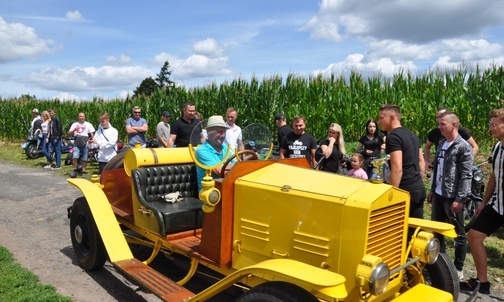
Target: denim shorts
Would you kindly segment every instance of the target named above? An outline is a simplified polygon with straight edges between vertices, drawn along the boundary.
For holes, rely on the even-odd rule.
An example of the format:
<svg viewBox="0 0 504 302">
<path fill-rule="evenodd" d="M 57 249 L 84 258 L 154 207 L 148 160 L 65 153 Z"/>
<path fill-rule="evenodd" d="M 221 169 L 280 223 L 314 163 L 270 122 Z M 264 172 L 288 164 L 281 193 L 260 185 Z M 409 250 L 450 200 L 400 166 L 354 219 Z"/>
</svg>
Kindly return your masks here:
<svg viewBox="0 0 504 302">
<path fill-rule="evenodd" d="M 81 147 L 76 147 L 75 145 L 73 152 L 73 158 L 76 159 L 78 159 L 82 154 L 82 161 L 87 161 L 88 159 L 88 148 L 87 146 Z"/>
</svg>

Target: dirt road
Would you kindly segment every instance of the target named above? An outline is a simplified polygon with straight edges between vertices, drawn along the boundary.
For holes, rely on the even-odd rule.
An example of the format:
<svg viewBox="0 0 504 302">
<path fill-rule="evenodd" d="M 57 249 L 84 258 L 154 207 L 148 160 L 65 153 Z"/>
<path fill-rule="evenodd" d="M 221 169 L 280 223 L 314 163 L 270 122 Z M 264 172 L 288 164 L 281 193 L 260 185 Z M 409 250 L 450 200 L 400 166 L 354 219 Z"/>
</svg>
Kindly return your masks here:
<svg viewBox="0 0 504 302">
<path fill-rule="evenodd" d="M 95 272 L 86 272 L 79 268 L 73 251 L 69 234 L 69 221 L 67 217 L 67 209 L 77 197 L 81 196 L 80 192 L 67 183 L 65 178 L 52 174 L 46 171 L 16 166 L 0 161 L 0 224 L 2 228 L 0 239 L 0 245 L 6 247 L 20 264 L 39 276 L 41 282 L 55 287 L 60 294 L 71 297 L 77 302 L 114 301 L 137 301 L 141 302 L 160 301 L 157 297 L 141 290 L 115 271 L 108 262 L 103 270 Z M 178 265 L 176 261 L 170 261 L 162 256 L 155 260 L 154 266 L 158 265 L 163 273 L 177 274 L 186 270 L 183 263 Z M 189 285 L 191 290 L 196 291 L 207 286 L 208 281 L 200 279 Z M 216 298 L 215 301 L 231 301 L 236 294 L 232 292 Z M 497 298 L 483 296 L 476 301 L 482 302 L 503 301 Z M 464 301 L 468 297 L 461 293 L 459 302 Z"/>
<path fill-rule="evenodd" d="M 67 207 L 71 205 L 74 199 L 81 195 L 79 191 L 68 184 L 63 177 L 53 175 L 49 172 L 0 163 L 0 224 L 2 228 L 2 234 L 0 238 L 0 245 L 7 248 L 21 265 L 39 276 L 41 282 L 55 287 L 60 294 L 71 297 L 77 302 L 114 301 L 160 301 L 153 295 L 142 292 L 119 274 L 107 263 L 106 270 L 101 270 L 97 272 L 86 272 L 78 267 L 72 248 L 69 233 L 69 220 L 66 214 Z"/>
</svg>

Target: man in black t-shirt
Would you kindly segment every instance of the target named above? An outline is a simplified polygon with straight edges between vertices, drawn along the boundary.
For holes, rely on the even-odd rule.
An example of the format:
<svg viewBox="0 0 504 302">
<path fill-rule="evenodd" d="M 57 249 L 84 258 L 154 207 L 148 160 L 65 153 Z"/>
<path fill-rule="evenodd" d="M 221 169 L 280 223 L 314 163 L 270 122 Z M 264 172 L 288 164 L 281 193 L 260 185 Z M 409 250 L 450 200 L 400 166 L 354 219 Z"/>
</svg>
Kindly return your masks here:
<svg viewBox="0 0 504 302">
<path fill-rule="evenodd" d="M 190 142 L 195 145 L 202 143 L 199 140 L 201 132 L 202 132 L 201 125 L 197 125 L 201 122 L 194 117 L 196 111 L 195 108 L 195 103 L 189 102 L 184 105 L 183 112 L 183 116 L 174 122 L 171 127 L 170 138 L 168 144 L 168 148 L 175 147 L 187 147 Z M 191 138 L 191 135 L 196 126 L 198 134 Z"/>
<path fill-rule="evenodd" d="M 412 132 L 401 125 L 401 113 L 399 107 L 395 105 L 382 105 L 380 109 L 379 124 L 382 129 L 388 132 L 386 142 L 386 154 L 390 154 L 390 184 L 410 192 L 410 217 L 423 218 L 423 206 L 426 196 L 426 191 L 423 182 L 425 164 L 421 149 L 420 139 Z"/>
<path fill-rule="evenodd" d="M 294 130 L 285 137 L 280 144 L 280 159 L 287 158 L 306 157 L 309 163 L 313 166 L 316 164 L 315 157 L 315 152 L 317 147 L 317 143 L 315 139 L 312 135 L 305 132 L 306 123 L 304 117 L 300 116 L 296 116 L 293 120 L 293 126 Z"/>
<path fill-rule="evenodd" d="M 439 141 L 443 138 L 440 130 L 436 127 L 429 132 L 427 140 L 424 149 L 424 159 L 426 167 L 425 166 L 426 171 L 430 171 L 432 169 L 431 160 L 431 148 L 433 144 L 437 149 Z M 462 138 L 470 144 L 472 148 L 473 157 L 475 157 L 479 149 L 478 145 L 472 137 L 470 133 L 463 127 L 459 125 L 458 132 Z M 449 111 L 447 108 L 440 108 L 436 113 L 436 122 L 440 116 Z"/>
<path fill-rule="evenodd" d="M 291 127 L 287 125 L 285 116 L 281 113 L 277 113 L 275 116 L 275 122 L 277 125 L 279 129 L 278 130 L 278 144 L 280 145 L 283 140 L 288 134 L 292 132 L 292 128 Z"/>
</svg>

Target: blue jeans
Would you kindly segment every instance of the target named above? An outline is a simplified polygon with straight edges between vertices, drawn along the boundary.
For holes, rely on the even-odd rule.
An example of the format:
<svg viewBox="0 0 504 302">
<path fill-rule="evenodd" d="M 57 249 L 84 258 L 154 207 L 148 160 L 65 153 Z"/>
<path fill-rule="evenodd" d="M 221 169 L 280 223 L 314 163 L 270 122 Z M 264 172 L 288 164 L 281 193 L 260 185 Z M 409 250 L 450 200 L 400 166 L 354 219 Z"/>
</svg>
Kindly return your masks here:
<svg viewBox="0 0 504 302">
<path fill-rule="evenodd" d="M 62 142 L 61 137 L 50 137 L 50 142 L 53 149 L 56 155 L 56 167 L 61 167 L 61 146 Z"/>
<path fill-rule="evenodd" d="M 42 151 L 43 153 L 46 157 L 48 163 L 51 163 L 53 159 L 49 151 L 49 146 L 50 146 L 49 142 L 46 142 L 47 136 L 47 134 L 45 133 L 43 134 L 42 135 Z"/>
</svg>

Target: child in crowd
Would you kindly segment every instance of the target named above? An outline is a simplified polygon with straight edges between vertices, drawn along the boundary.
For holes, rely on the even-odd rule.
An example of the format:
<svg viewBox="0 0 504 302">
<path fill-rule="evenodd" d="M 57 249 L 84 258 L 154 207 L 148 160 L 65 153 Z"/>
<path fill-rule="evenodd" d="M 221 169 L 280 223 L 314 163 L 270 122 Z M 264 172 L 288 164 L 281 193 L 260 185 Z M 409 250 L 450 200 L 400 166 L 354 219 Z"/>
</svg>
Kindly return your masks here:
<svg viewBox="0 0 504 302">
<path fill-rule="evenodd" d="M 348 176 L 352 176 L 358 178 L 364 179 L 368 180 L 368 176 L 365 170 L 362 168 L 364 163 L 364 158 L 361 154 L 357 153 L 355 153 L 351 158 L 351 163 L 352 169 L 348 171 Z"/>
</svg>

